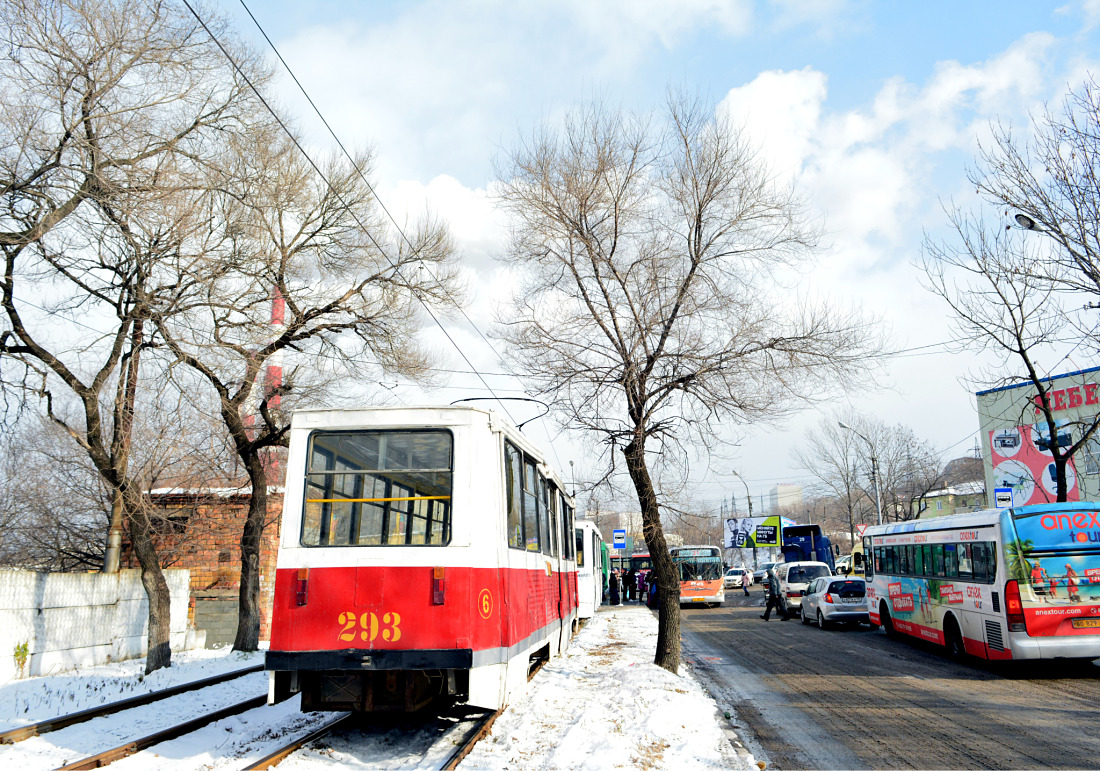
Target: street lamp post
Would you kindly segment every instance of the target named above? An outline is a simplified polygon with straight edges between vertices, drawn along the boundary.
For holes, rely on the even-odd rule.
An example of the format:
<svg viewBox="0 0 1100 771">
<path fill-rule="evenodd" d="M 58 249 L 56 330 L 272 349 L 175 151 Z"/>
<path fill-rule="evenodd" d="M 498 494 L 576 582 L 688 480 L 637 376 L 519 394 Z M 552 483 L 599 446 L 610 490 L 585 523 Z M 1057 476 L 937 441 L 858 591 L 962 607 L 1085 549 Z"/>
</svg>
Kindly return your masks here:
<svg viewBox="0 0 1100 771">
<path fill-rule="evenodd" d="M 877 522 L 878 526 L 882 524 L 882 516 L 881 495 L 878 480 L 877 459 L 875 456 L 874 445 L 867 437 L 841 422 L 838 421 L 838 425 L 843 429 L 850 431 L 857 436 L 867 442 L 870 452 L 872 481 L 875 491 L 876 502 Z"/>
</svg>

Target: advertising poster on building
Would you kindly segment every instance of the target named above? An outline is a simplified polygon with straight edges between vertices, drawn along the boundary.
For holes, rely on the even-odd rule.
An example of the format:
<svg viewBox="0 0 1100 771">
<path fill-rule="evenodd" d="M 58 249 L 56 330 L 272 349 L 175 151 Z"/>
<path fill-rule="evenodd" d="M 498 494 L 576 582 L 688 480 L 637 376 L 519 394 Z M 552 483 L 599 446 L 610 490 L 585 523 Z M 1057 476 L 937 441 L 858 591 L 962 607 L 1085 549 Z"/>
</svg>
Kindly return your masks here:
<svg viewBox="0 0 1100 771">
<path fill-rule="evenodd" d="M 787 527 L 795 524 L 794 520 L 788 518 L 776 516 L 732 518 L 726 520 L 725 537 L 725 548 L 733 548 L 774 547 L 779 545 L 778 541 L 780 525 Z"/>
<path fill-rule="evenodd" d="M 1051 451 L 1052 441 L 1045 424 L 1034 424 L 996 430 L 989 433 L 993 471 L 994 488 L 1012 488 L 1012 501 L 1015 506 L 1037 504 L 1055 501 L 1057 497 L 1055 470 Z M 1072 458 L 1066 468 L 1068 502 L 1080 500 L 1080 491 Z M 1072 443 L 1069 428 L 1064 421 L 1059 421 L 1056 429 L 1058 445 L 1065 448 Z"/>
</svg>

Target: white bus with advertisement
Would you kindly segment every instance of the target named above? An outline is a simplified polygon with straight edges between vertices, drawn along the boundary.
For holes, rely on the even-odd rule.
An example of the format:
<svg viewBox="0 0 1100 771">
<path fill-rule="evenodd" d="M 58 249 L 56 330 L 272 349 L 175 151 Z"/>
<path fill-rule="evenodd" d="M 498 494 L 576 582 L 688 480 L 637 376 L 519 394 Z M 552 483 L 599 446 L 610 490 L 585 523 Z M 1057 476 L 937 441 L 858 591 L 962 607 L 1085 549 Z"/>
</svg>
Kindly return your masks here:
<svg viewBox="0 0 1100 771">
<path fill-rule="evenodd" d="M 1100 657 L 1100 503 L 1056 503 L 968 513 L 867 528 L 863 540 L 869 613 L 872 624 L 881 624 L 889 635 L 902 633 L 943 645 L 955 656 L 969 655 L 990 660 L 1018 660 L 1063 658 L 1092 659 Z"/>
</svg>

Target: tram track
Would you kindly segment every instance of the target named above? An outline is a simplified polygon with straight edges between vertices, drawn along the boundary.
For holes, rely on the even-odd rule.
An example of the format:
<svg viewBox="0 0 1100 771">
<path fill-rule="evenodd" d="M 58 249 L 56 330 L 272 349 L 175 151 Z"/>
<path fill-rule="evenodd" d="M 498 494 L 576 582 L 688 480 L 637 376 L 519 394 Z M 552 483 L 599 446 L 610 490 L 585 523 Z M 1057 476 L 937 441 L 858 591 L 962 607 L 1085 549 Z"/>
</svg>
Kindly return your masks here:
<svg viewBox="0 0 1100 771">
<path fill-rule="evenodd" d="M 489 734 L 493 723 L 505 710 L 501 709 L 494 712 L 487 712 L 471 717 L 467 715 L 459 716 L 455 713 L 439 715 L 424 719 L 425 732 L 433 722 L 441 719 L 455 721 L 455 727 L 451 730 L 443 732 L 433 747 L 450 740 L 456 745 L 440 766 L 441 771 L 452 771 L 472 750 L 476 743 Z M 366 716 L 353 713 L 344 713 L 332 721 L 301 736 L 288 741 L 262 758 L 245 767 L 244 771 L 260 771 L 274 767 L 283 760 L 313 743 L 324 739 L 340 731 L 384 732 L 393 728 L 389 724 L 362 726 Z M 530 683 L 548 662 L 545 658 L 532 661 L 527 678 Z M 471 720 L 472 724 L 460 740 L 455 741 L 454 734 L 462 722 Z M 424 751 L 425 758 L 429 751 Z"/>
<path fill-rule="evenodd" d="M 192 719 L 132 740 L 94 755 L 66 763 L 54 771 L 78 771 L 103 767 L 155 745 L 178 738 L 218 721 L 265 705 L 267 700 L 266 693 L 213 711 Z"/>
<path fill-rule="evenodd" d="M 0 732 L 0 744 L 12 744 L 40 735 L 133 708 L 147 705 L 188 692 L 230 681 L 263 670 L 263 665 L 259 664 L 206 678 L 181 684 L 72 713 L 42 720 L 26 725 Z"/>
</svg>

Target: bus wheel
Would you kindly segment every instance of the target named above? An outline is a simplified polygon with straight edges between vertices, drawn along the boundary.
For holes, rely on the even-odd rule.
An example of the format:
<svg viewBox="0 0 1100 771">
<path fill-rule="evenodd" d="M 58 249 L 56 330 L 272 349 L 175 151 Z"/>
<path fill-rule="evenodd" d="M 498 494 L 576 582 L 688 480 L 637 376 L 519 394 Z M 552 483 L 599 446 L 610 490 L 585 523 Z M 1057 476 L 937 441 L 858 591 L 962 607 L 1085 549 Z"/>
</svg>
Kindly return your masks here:
<svg viewBox="0 0 1100 771">
<path fill-rule="evenodd" d="M 954 616 L 948 616 L 944 623 L 945 639 L 945 643 L 949 656 L 955 659 L 963 659 L 966 655 L 965 646 L 959 626 Z"/>
<path fill-rule="evenodd" d="M 880 604 L 879 616 L 882 626 L 887 636 L 892 638 L 897 636 L 897 634 L 885 602 Z"/>
</svg>

